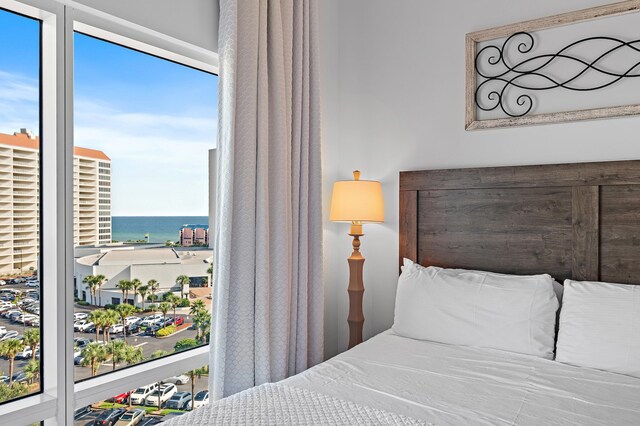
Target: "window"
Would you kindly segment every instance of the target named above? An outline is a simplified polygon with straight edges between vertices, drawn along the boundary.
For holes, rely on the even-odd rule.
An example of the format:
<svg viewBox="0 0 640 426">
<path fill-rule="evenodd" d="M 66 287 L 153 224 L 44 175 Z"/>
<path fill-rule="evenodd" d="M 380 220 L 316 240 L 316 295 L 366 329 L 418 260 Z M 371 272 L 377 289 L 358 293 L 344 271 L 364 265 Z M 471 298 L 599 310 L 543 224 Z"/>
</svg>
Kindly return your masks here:
<svg viewBox="0 0 640 426">
<path fill-rule="evenodd" d="M 192 279 L 201 284 L 201 277 L 207 275 L 213 253 L 203 239 L 197 246 L 179 241 L 182 227 L 198 227 L 208 231 L 208 150 L 215 145 L 217 76 L 78 32 L 74 36 L 75 153 L 82 154 L 78 168 L 80 205 L 76 213 L 77 247 L 98 246 L 107 236 L 110 244 L 95 251 L 81 251 L 75 259 L 76 305 L 74 330 L 77 343 L 75 380 L 83 380 L 155 358 L 181 352 L 208 343 L 211 299 L 207 288 L 191 289 Z M 97 363 L 88 355 L 98 350 L 104 352 Z M 100 173 L 96 188 L 96 170 Z"/>
<path fill-rule="evenodd" d="M 40 216 L 40 148 L 41 144 L 40 105 L 40 43 L 41 21 L 0 9 L 0 195 L 0 403 L 41 392 L 41 351 L 40 315 L 42 310 L 39 271 L 41 223 Z"/>
<path fill-rule="evenodd" d="M 1 393 L 0 424 L 74 424 L 74 410 L 206 364 L 208 360 L 208 347 L 204 347 L 207 313 L 210 273 L 201 265 L 199 252 L 208 250 L 207 178 L 209 151 L 215 147 L 217 60 L 216 54 L 81 6 L 54 0 L 0 0 L 0 132 L 22 141 L 13 148 L 0 148 L 0 265 L 10 264 L 14 272 L 0 272 L 0 277 L 20 280 L 0 287 L 0 305 L 12 305 L 11 295 L 21 291 L 15 319 L 23 319 L 25 324 L 0 317 L 0 326 L 26 336 L 32 344 L 14 362 L 16 381 L 30 381 L 25 392 Z M 98 344 L 94 332 L 74 331 L 74 323 L 82 322 L 82 314 L 106 308 L 105 301 L 118 305 L 149 309 L 149 300 L 136 291 L 109 291 L 109 284 L 95 292 L 77 269 L 77 260 L 115 244 L 132 251 L 150 250 L 153 245 L 175 254 L 176 268 L 198 264 L 200 268 L 181 283 L 177 279 L 164 281 L 152 297 L 157 306 L 167 291 L 190 303 L 201 298 L 205 306 L 169 308 L 165 314 L 159 306 L 150 312 L 133 314 L 157 322 L 160 314 L 166 339 L 133 334 L 119 335 L 118 324 L 98 329 Z M 167 74 L 147 70 L 148 81 L 137 81 L 121 67 L 154 60 Z M 116 360 L 114 370 L 112 356 L 125 344 L 142 353 L 142 362 Z M 101 365 L 84 361 L 82 348 L 93 344 L 99 359 L 102 349 L 109 352 Z M 149 132 L 132 132 L 136 139 L 117 138 L 147 120 Z M 156 87 L 155 96 L 143 97 L 133 89 L 147 83 Z M 101 62 L 108 53 L 130 55 L 126 62 Z M 123 109 L 108 96 L 112 89 L 131 110 Z M 187 217 L 177 227 L 167 216 Z M 0 358 L 0 376 L 8 366 L 8 360 Z M 162 179 L 145 179 L 147 175 L 160 172 Z M 172 144 L 155 143 L 165 134 Z M 159 111 L 175 102 L 176 111 Z M 123 326 L 130 327 L 135 320 L 125 317 Z M 118 107 L 121 111 L 100 109 L 106 105 Z M 103 94 L 88 90 L 100 86 L 104 89 Z M 190 128 L 195 131 L 179 134 L 175 130 Z M 131 177 L 129 185 L 123 185 L 123 176 Z M 91 73 L 101 78 L 91 84 Z M 150 229 L 140 236 L 139 227 Z M 174 93 L 184 88 L 181 99 Z M 135 197 L 122 197 L 129 190 Z M 90 51 L 100 44 L 104 50 Z M 174 335 L 171 322 L 178 323 Z M 23 350 L 26 339 L 18 339 Z M 125 162 L 135 156 L 139 162 Z M 173 237 L 160 241 L 169 232 Z M 127 222 L 138 229 L 127 229 Z"/>
</svg>

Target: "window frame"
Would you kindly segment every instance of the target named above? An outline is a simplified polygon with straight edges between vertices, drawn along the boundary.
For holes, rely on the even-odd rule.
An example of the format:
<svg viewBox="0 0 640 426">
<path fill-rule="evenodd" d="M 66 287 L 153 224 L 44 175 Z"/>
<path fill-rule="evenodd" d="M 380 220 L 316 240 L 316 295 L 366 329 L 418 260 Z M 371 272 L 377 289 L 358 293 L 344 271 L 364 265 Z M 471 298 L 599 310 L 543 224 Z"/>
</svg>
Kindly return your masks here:
<svg viewBox="0 0 640 426">
<path fill-rule="evenodd" d="M 41 147 L 41 257 L 42 283 L 56 283 L 41 287 L 41 302 L 45 305 L 41 316 L 42 347 L 41 351 L 42 373 L 41 392 L 0 405 L 0 424 L 23 424 L 44 421 L 45 426 L 73 424 L 73 410 L 131 389 L 206 365 L 209 361 L 209 346 L 204 346 L 74 383 L 73 344 L 73 189 L 73 38 L 76 31 L 167 60 L 218 75 L 218 57 L 217 53 L 144 27 L 70 0 L 0 0 L 0 7 L 12 11 L 41 20 L 41 140 L 46 141 Z"/>
</svg>

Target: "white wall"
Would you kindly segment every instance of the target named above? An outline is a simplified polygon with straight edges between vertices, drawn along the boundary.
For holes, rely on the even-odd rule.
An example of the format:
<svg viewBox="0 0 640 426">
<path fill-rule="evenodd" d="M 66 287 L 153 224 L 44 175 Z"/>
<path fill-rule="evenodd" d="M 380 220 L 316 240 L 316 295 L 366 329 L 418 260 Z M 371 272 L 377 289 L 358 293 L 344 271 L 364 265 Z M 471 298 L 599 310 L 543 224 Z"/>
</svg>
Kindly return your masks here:
<svg viewBox="0 0 640 426">
<path fill-rule="evenodd" d="M 321 14 L 323 101 L 323 129 L 326 214 L 327 218 L 332 180 L 350 178 L 350 171 L 357 168 L 363 171 L 363 178 L 382 180 L 386 200 L 386 221 L 384 225 L 366 225 L 361 249 L 365 257 L 365 336 L 369 337 L 388 328 L 392 323 L 397 272 L 398 240 L 398 174 L 400 170 L 635 159 L 640 158 L 640 118 L 627 118 L 512 129 L 468 132 L 464 130 L 464 37 L 467 32 L 607 3 L 601 0 L 562 2 L 551 0 L 526 1 L 502 0 L 348 0 L 323 0 Z M 346 258 L 351 254 L 347 225 L 325 221 L 326 315 L 326 355 L 331 356 L 345 349 L 348 341 L 346 289 L 348 274 Z"/>
<path fill-rule="evenodd" d="M 219 8 L 219 0 L 83 0 L 74 0 L 80 3 L 153 30 L 210 50 L 217 52 L 217 43 Z"/>
</svg>

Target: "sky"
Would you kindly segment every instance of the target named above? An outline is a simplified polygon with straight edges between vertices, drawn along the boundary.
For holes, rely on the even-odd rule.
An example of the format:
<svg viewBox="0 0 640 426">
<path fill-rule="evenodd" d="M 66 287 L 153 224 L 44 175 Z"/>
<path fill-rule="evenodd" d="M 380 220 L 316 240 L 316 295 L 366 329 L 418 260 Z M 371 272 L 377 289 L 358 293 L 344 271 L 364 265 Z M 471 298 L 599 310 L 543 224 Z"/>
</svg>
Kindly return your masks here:
<svg viewBox="0 0 640 426">
<path fill-rule="evenodd" d="M 216 147 L 217 127 L 217 76 L 77 33 L 74 38 L 74 138 L 76 146 L 102 150 L 112 161 L 112 216 L 208 216 L 208 150 Z M 38 78 L 39 60 L 38 47 L 39 27 L 38 22 L 0 10 L 0 133 L 12 133 L 24 126 L 38 134 Z"/>
</svg>

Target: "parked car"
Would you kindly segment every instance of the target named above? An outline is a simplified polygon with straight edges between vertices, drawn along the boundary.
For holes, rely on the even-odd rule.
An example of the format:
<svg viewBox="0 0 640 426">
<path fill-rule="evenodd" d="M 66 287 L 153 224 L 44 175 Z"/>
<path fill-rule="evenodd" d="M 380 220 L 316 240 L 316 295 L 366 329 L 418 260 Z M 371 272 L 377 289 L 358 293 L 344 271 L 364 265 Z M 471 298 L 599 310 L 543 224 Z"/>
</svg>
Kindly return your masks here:
<svg viewBox="0 0 640 426">
<path fill-rule="evenodd" d="M 146 335 L 155 336 L 156 332 L 160 329 L 163 328 L 162 325 L 158 324 L 153 324 L 155 325 L 148 326 L 145 331 L 145 333 Z"/>
<path fill-rule="evenodd" d="M 83 406 L 85 407 L 81 407 L 74 410 L 74 420 L 79 420 L 91 412 L 91 407 L 89 406 Z"/>
<path fill-rule="evenodd" d="M 82 349 L 92 342 L 92 340 L 88 338 L 82 337 L 77 337 L 75 338 L 74 339 L 74 344 L 80 349 Z"/>
<path fill-rule="evenodd" d="M 154 417 L 146 417 L 137 425 L 140 426 L 153 426 L 162 423 L 164 420 L 162 418 Z"/>
<path fill-rule="evenodd" d="M 29 380 L 26 373 L 24 372 L 17 372 L 19 373 L 14 374 L 12 378 L 13 382 L 22 383 L 27 383 Z"/>
<path fill-rule="evenodd" d="M 209 393 L 207 390 L 203 390 L 196 393 L 194 400 L 194 408 L 197 408 L 205 405 L 208 404 L 209 400 Z"/>
<path fill-rule="evenodd" d="M 39 287 L 40 285 L 39 281 L 28 281 L 25 285 L 28 287 Z"/>
<path fill-rule="evenodd" d="M 105 426 L 113 426 L 120 418 L 124 414 L 126 410 L 122 408 L 112 408 L 114 409 L 109 409 L 102 412 L 94 421 L 94 425 Z"/>
<path fill-rule="evenodd" d="M 113 402 L 121 404 L 127 401 L 128 396 L 133 392 L 130 391 L 128 392 L 122 393 L 117 395 L 112 398 L 111 397 L 112 401 Z"/>
<path fill-rule="evenodd" d="M 125 324 L 128 325 L 134 324 L 142 321 L 143 320 L 139 317 L 135 316 L 130 316 L 125 318 Z"/>
<path fill-rule="evenodd" d="M 184 318 L 179 316 L 175 319 L 175 323 L 173 323 L 177 326 L 183 325 L 184 323 Z"/>
<path fill-rule="evenodd" d="M 7 284 L 8 283 L 4 280 L 0 280 L 0 286 L 3 286 Z"/>
<path fill-rule="evenodd" d="M 95 326 L 93 322 L 86 322 L 84 323 L 78 327 L 78 331 L 87 332 L 94 332 L 95 330 Z"/>
<path fill-rule="evenodd" d="M 4 341 L 5 340 L 14 338 L 18 338 L 19 334 L 17 331 L 13 330 L 11 331 L 9 331 L 0 338 L 0 341 Z"/>
<path fill-rule="evenodd" d="M 81 320 L 85 320 L 89 317 L 88 313 L 82 312 L 76 312 L 78 313 L 74 313 L 74 322 L 76 322 Z"/>
<path fill-rule="evenodd" d="M 8 376 L 3 375 L 1 376 L 0 377 L 0 383 L 7 384 L 11 383 L 10 382 L 10 377 Z"/>
<path fill-rule="evenodd" d="M 184 410 L 189 408 L 192 398 L 192 396 L 190 392 L 181 391 L 176 393 L 166 402 L 165 407 L 171 409 Z"/>
<path fill-rule="evenodd" d="M 160 402 L 160 408 L 166 402 L 177 392 L 177 387 L 173 384 L 162 384 L 160 388 L 153 391 L 145 400 L 145 405 L 150 406 L 158 406 L 158 402 Z"/>
<path fill-rule="evenodd" d="M 148 385 L 141 387 L 135 390 L 131 395 L 131 403 L 134 405 L 143 405 L 145 400 L 151 393 L 157 389 L 157 383 L 153 383 Z"/>
<path fill-rule="evenodd" d="M 179 375 L 171 377 L 167 379 L 163 380 L 163 382 L 169 383 L 173 383 L 177 385 L 182 385 L 187 384 L 190 380 L 189 376 L 182 374 L 184 375 Z"/>
<path fill-rule="evenodd" d="M 80 331 L 82 326 L 84 326 L 85 323 L 86 325 L 89 321 L 85 319 L 83 319 L 74 322 L 74 331 Z"/>
<path fill-rule="evenodd" d="M 162 321 L 164 315 L 160 314 L 154 314 L 156 315 L 152 315 L 144 317 L 140 323 L 141 326 L 146 327 L 156 324 L 161 321 Z"/>
<path fill-rule="evenodd" d="M 145 410 L 139 409 L 132 409 L 123 414 L 120 418 L 115 425 L 118 426 L 134 426 L 139 424 L 139 423 L 144 417 L 146 413 Z"/>
<path fill-rule="evenodd" d="M 139 323 L 132 323 L 134 324 L 127 325 L 126 330 L 127 330 L 127 334 L 132 334 L 137 333 L 141 330 L 140 329 Z"/>
<path fill-rule="evenodd" d="M 124 328 L 122 324 L 115 324 L 109 327 L 109 333 L 112 334 L 122 333 L 124 329 Z"/>
<path fill-rule="evenodd" d="M 84 358 L 81 354 L 74 357 L 74 365 L 81 365 L 84 359 Z"/>
<path fill-rule="evenodd" d="M 0 336 L 2 336 L 6 334 L 7 332 L 7 330 L 5 326 L 0 326 Z"/>
<path fill-rule="evenodd" d="M 16 354 L 15 358 L 18 359 L 30 359 L 32 356 L 32 348 L 29 346 L 25 346 L 22 351 Z"/>
</svg>

